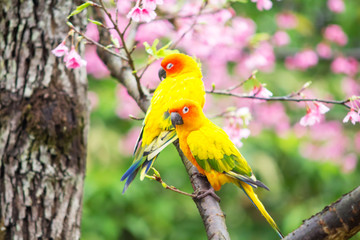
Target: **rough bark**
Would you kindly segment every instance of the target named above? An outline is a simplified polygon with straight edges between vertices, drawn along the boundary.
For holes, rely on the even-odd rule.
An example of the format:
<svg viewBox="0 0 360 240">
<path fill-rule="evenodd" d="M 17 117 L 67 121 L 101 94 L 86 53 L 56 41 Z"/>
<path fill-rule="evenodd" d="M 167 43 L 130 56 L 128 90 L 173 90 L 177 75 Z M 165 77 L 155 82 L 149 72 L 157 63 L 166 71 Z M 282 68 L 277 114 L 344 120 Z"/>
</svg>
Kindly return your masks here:
<svg viewBox="0 0 360 240">
<path fill-rule="evenodd" d="M 79 239 L 83 188 L 86 154 L 86 140 L 88 121 L 88 114 L 86 93 L 87 85 L 85 69 L 67 70 L 62 59 L 54 56 L 51 52 L 67 35 L 66 17 L 81 1 L 61 0 L 25 0 L 23 1 L 1 1 L 0 24 L 0 169 L 0 239 Z M 78 26 L 82 26 L 82 20 L 77 22 Z"/>
<path fill-rule="evenodd" d="M 143 89 L 145 94 L 142 98 L 139 93 L 135 79 L 130 68 L 123 64 L 122 60 L 110 54 L 102 49 L 98 48 L 98 54 L 110 71 L 111 75 L 119 81 L 127 90 L 130 96 L 132 96 L 143 111 L 146 112 L 150 104 L 151 97 L 148 93 L 147 89 Z M 225 217 L 218 202 L 213 197 L 209 195 L 200 200 L 194 199 L 195 204 L 196 204 L 204 224 L 207 234 L 208 239 L 220 240 L 226 240 L 230 238 L 225 222 Z M 193 166 L 183 154 L 179 147 L 177 140 L 174 144 L 178 151 L 179 155 L 185 166 L 195 192 L 204 191 L 212 188 L 206 179 L 206 178 L 199 176 L 197 169 Z M 103 29 L 100 29 L 100 42 L 106 45 L 110 43 L 109 33 Z M 96 19 L 103 22 L 100 11 L 97 10 Z"/>
<path fill-rule="evenodd" d="M 288 235 L 284 240 L 333 240 L 343 240 L 348 239 L 360 231 L 360 187 L 357 187 L 356 189 L 340 198 L 334 203 L 324 208 L 323 210 L 304 222 L 300 227 Z"/>
</svg>

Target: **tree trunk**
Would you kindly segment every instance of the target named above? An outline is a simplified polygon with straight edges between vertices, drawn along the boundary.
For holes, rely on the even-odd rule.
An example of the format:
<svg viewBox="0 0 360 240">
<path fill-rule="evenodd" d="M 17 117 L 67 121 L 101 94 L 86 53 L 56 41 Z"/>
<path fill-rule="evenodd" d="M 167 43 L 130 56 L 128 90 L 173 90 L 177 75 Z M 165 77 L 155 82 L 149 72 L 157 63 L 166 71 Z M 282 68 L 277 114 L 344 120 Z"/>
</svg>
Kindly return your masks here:
<svg viewBox="0 0 360 240">
<path fill-rule="evenodd" d="M 86 140 L 88 124 L 87 89 L 86 73 L 84 68 L 73 70 L 66 69 L 62 59 L 54 56 L 50 53 L 67 35 L 66 17 L 81 1 L 28 0 L 18 1 L 0 1 L 1 9 L 0 18 L 0 129 L 0 239 L 79 239 L 86 154 Z M 80 16 L 73 21 L 79 26 L 84 26 Z M 79 48 L 83 50 L 81 43 Z"/>
</svg>

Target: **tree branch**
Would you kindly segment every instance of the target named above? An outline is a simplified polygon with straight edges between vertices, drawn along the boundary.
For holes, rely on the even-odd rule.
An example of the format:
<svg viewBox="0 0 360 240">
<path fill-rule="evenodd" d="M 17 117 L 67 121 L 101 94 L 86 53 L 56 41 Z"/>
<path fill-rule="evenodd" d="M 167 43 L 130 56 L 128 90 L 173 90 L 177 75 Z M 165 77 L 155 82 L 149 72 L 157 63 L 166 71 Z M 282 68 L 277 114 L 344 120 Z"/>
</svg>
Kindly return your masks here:
<svg viewBox="0 0 360 240">
<path fill-rule="evenodd" d="M 233 97 L 240 98 L 255 99 L 269 101 L 282 101 L 303 102 L 320 102 L 324 103 L 342 105 L 347 108 L 349 109 L 352 108 L 345 103 L 351 102 L 350 101 L 350 99 L 340 100 L 341 101 L 332 100 L 328 100 L 313 98 L 308 99 L 306 98 L 292 98 L 292 96 L 287 96 L 269 97 L 267 98 L 254 96 L 252 95 L 246 95 L 234 93 L 224 90 L 209 90 L 205 93 L 220 95 L 232 96 Z"/>
<path fill-rule="evenodd" d="M 343 196 L 334 203 L 325 207 L 322 211 L 304 222 L 301 226 L 284 238 L 284 240 L 320 240 L 325 239 L 330 240 L 335 239 L 337 240 L 348 239 L 360 231 L 360 186 L 351 192 Z"/>
<path fill-rule="evenodd" d="M 142 110 L 143 110 L 145 113 L 150 104 L 150 97 L 147 89 L 143 88 L 145 98 L 141 96 L 138 89 L 137 82 L 130 67 L 124 65 L 122 60 L 101 48 L 97 49 L 99 56 L 108 68 L 112 77 L 116 78 L 127 90 L 130 96 L 132 96 Z M 223 239 L 227 240 L 230 239 L 225 222 L 225 217 L 217 201 L 213 197 L 209 195 L 200 200 L 194 199 L 196 205 L 203 220 L 207 234 L 208 239 Z M 199 175 L 197 170 L 186 158 L 181 151 L 177 142 L 173 144 L 175 145 L 190 177 L 194 192 L 205 191 L 211 188 L 211 187 L 207 180 Z M 110 42 L 109 32 L 101 28 L 99 30 L 101 42 Z M 97 15 L 98 21 L 102 21 L 101 16 Z"/>
</svg>

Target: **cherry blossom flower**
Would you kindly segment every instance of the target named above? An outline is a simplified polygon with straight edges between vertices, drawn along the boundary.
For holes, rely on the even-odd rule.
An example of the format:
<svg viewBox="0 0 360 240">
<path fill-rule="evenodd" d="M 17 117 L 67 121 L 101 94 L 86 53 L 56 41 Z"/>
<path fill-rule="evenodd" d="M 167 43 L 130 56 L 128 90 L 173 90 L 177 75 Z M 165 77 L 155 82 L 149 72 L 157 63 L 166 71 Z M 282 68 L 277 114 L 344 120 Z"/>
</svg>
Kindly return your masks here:
<svg viewBox="0 0 360 240">
<path fill-rule="evenodd" d="M 72 46 L 71 50 L 64 58 L 64 62 L 66 63 L 66 67 L 69 68 L 75 69 L 84 66 L 86 66 L 87 62 L 81 58 L 79 54 L 76 51 L 74 46 Z"/>
<path fill-rule="evenodd" d="M 227 118 L 226 126 L 224 128 L 225 132 L 226 132 L 237 147 L 242 147 L 243 143 L 242 144 L 241 139 L 250 137 L 250 130 L 246 127 L 249 123 L 251 118 L 251 114 L 248 108 L 246 107 L 242 107 L 244 108 L 240 108 L 235 111 L 230 113 L 230 117 Z"/>
<path fill-rule="evenodd" d="M 302 51 L 295 54 L 295 56 L 291 57 L 291 56 L 286 58 L 285 61 L 285 66 L 289 69 L 293 69 L 306 70 L 306 69 L 314 66 L 317 65 L 318 61 L 318 57 L 316 53 L 312 50 L 308 49 L 303 51 Z"/>
<path fill-rule="evenodd" d="M 257 7 L 259 11 L 266 10 L 268 10 L 272 8 L 272 4 L 271 0 L 251 0 L 251 2 L 255 2 L 257 3 Z"/>
<path fill-rule="evenodd" d="M 156 15 L 155 11 L 154 11 L 156 8 L 156 4 L 162 4 L 162 1 L 152 0 L 144 0 L 143 5 L 142 3 L 142 8 L 139 7 L 140 1 L 138 0 L 136 3 L 135 7 L 131 9 L 129 13 L 127 14 L 127 18 L 131 18 L 133 21 L 138 22 L 149 22 L 154 19 L 155 19 Z"/>
<path fill-rule="evenodd" d="M 318 103 L 314 103 L 314 108 L 307 107 L 307 112 L 305 116 L 301 118 L 300 123 L 300 125 L 305 126 L 311 126 L 321 121 L 322 115 L 329 111 L 329 108 L 324 105 L 325 104 Z"/>
<path fill-rule="evenodd" d="M 134 22 L 140 22 L 141 20 L 142 13 L 142 9 L 140 7 L 136 6 L 134 8 L 130 10 L 131 11 L 127 14 L 127 18 L 131 18 Z"/>
<path fill-rule="evenodd" d="M 286 13 L 281 13 L 276 15 L 276 22 L 279 28 L 288 29 L 292 29 L 296 27 L 298 23 L 297 16 L 290 12 L 284 12 Z"/>
<path fill-rule="evenodd" d="M 342 56 L 338 57 L 331 63 L 331 70 L 335 73 L 342 73 L 346 74 L 350 76 L 354 76 L 358 71 L 358 65 L 359 65 L 356 59 L 352 57 L 347 58 Z"/>
<path fill-rule="evenodd" d="M 163 4 L 163 1 L 161 0 L 143 0 L 143 5 L 145 9 L 151 10 L 155 10 L 157 5 L 159 5 Z"/>
<path fill-rule="evenodd" d="M 331 58 L 332 54 L 332 50 L 330 46 L 327 44 L 323 42 L 322 42 L 317 45 L 316 50 L 318 54 L 321 58 L 327 59 Z"/>
<path fill-rule="evenodd" d="M 262 85 L 259 86 L 254 86 L 254 87 L 249 94 L 250 96 L 254 96 L 264 98 L 268 98 L 272 96 L 274 94 Z"/>
<path fill-rule="evenodd" d="M 326 39 L 339 45 L 339 46 L 343 46 L 347 44 L 348 39 L 347 36 L 339 25 L 332 24 L 332 25 L 327 26 L 324 32 L 324 35 L 325 39 Z"/>
<path fill-rule="evenodd" d="M 143 10 L 142 8 L 141 19 L 141 20 L 145 22 L 149 22 L 154 19 L 155 19 L 157 15 L 154 10 L 144 8 Z"/>
<path fill-rule="evenodd" d="M 355 122 L 360 122 L 360 117 L 359 112 L 355 112 L 353 108 L 351 108 L 351 109 L 347 114 L 343 120 L 343 123 L 345 123 L 349 121 L 350 120 L 354 126 L 357 123 Z"/>
<path fill-rule="evenodd" d="M 345 9 L 345 5 L 343 1 L 344 0 L 328 0 L 327 5 L 330 10 L 335 13 L 340 13 L 344 11 Z"/>
<path fill-rule="evenodd" d="M 288 34 L 284 31 L 278 31 L 273 35 L 272 40 L 273 44 L 276 46 L 284 46 L 288 44 L 289 44 L 290 40 L 290 38 Z"/>
<path fill-rule="evenodd" d="M 56 57 L 61 57 L 66 54 L 68 54 L 68 47 L 65 46 L 65 41 L 63 41 L 63 42 L 59 44 L 56 48 L 51 51 Z"/>
</svg>

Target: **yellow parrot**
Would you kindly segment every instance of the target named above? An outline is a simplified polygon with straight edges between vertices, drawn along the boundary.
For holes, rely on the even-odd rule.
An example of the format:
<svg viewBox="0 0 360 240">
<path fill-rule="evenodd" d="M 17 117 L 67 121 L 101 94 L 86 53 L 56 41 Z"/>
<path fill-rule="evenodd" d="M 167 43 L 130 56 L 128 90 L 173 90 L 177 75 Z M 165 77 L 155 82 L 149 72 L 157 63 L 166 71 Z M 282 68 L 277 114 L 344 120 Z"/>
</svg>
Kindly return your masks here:
<svg viewBox="0 0 360 240">
<path fill-rule="evenodd" d="M 123 194 L 134 179 L 139 170 L 141 170 L 140 179 L 143 180 L 146 174 L 161 151 L 168 145 L 177 139 L 175 128 L 171 125 L 170 115 L 168 111 L 171 104 L 175 101 L 184 97 L 192 100 L 202 107 L 205 102 L 205 93 L 201 70 L 199 64 L 191 57 L 181 53 L 177 53 L 166 56 L 161 63 L 162 67 L 159 72 L 159 78 L 166 77 L 158 86 L 154 93 L 145 117 L 140 135 L 135 146 L 134 155 L 134 160 L 132 164 L 122 177 L 121 182 L 126 179 Z"/>
<path fill-rule="evenodd" d="M 179 140 L 180 147 L 184 154 L 198 170 L 202 174 L 206 176 L 210 184 L 216 191 L 220 190 L 221 186 L 226 183 L 233 183 L 242 189 L 252 202 L 258 209 L 278 235 L 283 239 L 283 236 L 275 222 L 268 213 L 252 188 L 261 187 L 269 190 L 264 184 L 255 178 L 250 167 L 245 159 L 229 138 L 227 134 L 219 127 L 210 121 L 204 114 L 200 105 L 196 102 L 189 99 L 181 99 L 171 105 L 169 111 L 172 123 L 176 130 Z M 215 194 L 209 192 L 206 194 Z"/>
</svg>

